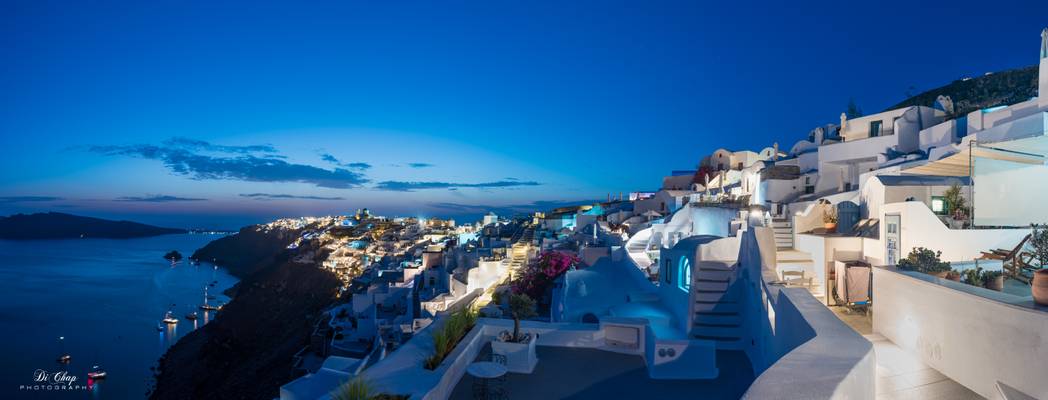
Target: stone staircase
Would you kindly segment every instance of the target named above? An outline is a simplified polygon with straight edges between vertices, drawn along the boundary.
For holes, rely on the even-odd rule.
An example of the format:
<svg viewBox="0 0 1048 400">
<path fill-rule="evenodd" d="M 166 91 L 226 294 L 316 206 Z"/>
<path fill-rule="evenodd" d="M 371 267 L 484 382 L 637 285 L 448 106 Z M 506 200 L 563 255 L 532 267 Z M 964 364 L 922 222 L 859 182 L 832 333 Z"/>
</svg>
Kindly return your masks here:
<svg viewBox="0 0 1048 400">
<path fill-rule="evenodd" d="M 743 348 L 742 335 L 741 297 L 739 288 L 734 286 L 736 272 L 733 265 L 720 262 L 701 262 L 696 269 L 692 284 L 692 298 L 694 302 L 692 310 L 694 314 L 691 338 L 713 341 L 718 349 L 726 349 L 739 350 Z"/>
<path fill-rule="evenodd" d="M 793 223 L 790 219 L 781 218 L 783 219 L 773 219 L 772 224 L 777 249 L 790 249 L 794 247 L 793 232 L 794 234 Z"/>
<path fill-rule="evenodd" d="M 529 244 L 518 242 L 512 246 L 509 270 L 511 277 L 515 278 L 527 264 L 528 260 Z"/>
</svg>

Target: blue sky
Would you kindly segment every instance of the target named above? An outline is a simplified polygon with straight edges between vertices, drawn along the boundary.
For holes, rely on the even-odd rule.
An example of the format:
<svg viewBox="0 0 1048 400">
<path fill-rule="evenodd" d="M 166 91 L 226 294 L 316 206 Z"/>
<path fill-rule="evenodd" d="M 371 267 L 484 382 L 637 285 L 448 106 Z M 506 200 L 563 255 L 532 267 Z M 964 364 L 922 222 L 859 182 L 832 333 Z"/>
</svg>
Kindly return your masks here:
<svg viewBox="0 0 1048 400">
<path fill-rule="evenodd" d="M 0 9 L 0 111 L 0 213 L 52 210 L 181 226 L 230 227 L 284 215 L 324 214 L 369 207 L 383 213 L 475 217 L 484 206 L 515 209 L 602 198 L 609 192 L 653 189 L 670 170 L 691 168 L 716 147 L 759 149 L 777 142 L 787 148 L 814 126 L 835 121 L 851 97 L 867 112 L 876 112 L 904 98 L 908 89 L 927 90 L 962 77 L 1035 64 L 1048 2 L 870 2 L 765 2 L 401 2 L 272 3 L 4 1 Z"/>
</svg>

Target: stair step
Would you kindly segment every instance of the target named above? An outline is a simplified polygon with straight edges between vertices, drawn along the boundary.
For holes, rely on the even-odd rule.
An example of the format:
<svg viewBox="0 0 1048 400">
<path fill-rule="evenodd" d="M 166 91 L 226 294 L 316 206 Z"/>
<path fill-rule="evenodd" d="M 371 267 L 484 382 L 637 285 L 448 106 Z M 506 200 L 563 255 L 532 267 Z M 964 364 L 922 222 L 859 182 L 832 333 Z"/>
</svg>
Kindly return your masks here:
<svg viewBox="0 0 1048 400">
<path fill-rule="evenodd" d="M 741 310 L 741 306 L 739 303 L 729 302 L 707 302 L 697 301 L 694 305 L 693 310 L 697 312 L 729 313 L 739 313 Z"/>
<path fill-rule="evenodd" d="M 717 336 L 698 334 L 692 334 L 692 337 L 696 339 L 709 340 L 719 342 L 737 342 L 741 339 L 737 336 L 728 337 L 724 336 Z"/>
<path fill-rule="evenodd" d="M 692 330 L 692 334 L 706 336 L 728 338 L 733 338 L 737 339 L 742 336 L 742 330 L 740 326 L 718 327 L 720 326 L 705 326 L 695 325 Z"/>
<path fill-rule="evenodd" d="M 731 279 L 733 275 L 733 271 L 721 270 L 706 270 L 700 269 L 695 273 L 696 279 L 705 280 L 716 280 L 727 281 Z"/>
<path fill-rule="evenodd" d="M 709 313 L 697 312 L 694 319 L 694 324 L 709 324 L 726 325 L 739 326 L 742 322 L 742 317 L 737 313 Z"/>
<path fill-rule="evenodd" d="M 729 285 L 727 280 L 704 280 L 700 279 L 693 284 L 693 288 L 699 291 L 711 291 L 726 292 Z"/>
</svg>

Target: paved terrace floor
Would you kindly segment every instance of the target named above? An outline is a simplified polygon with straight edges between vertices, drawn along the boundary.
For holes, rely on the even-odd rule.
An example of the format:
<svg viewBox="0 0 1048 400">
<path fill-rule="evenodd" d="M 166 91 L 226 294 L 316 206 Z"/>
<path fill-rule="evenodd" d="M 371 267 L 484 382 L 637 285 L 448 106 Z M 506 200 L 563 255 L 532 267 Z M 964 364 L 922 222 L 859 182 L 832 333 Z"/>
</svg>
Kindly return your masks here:
<svg viewBox="0 0 1048 400">
<path fill-rule="evenodd" d="M 749 361 L 741 351 L 717 351 L 717 363 L 721 376 L 712 380 L 657 380 L 649 378 L 643 359 L 638 356 L 588 349 L 538 346 L 537 350 L 538 364 L 532 374 L 508 374 L 506 382 L 506 391 L 510 399 L 663 399 L 680 398 L 713 399 L 737 399 L 741 397 L 754 379 Z M 450 398 L 454 400 L 472 399 L 472 378 L 466 373 L 454 389 Z M 477 361 L 490 360 L 490 344 L 478 356 Z"/>
</svg>

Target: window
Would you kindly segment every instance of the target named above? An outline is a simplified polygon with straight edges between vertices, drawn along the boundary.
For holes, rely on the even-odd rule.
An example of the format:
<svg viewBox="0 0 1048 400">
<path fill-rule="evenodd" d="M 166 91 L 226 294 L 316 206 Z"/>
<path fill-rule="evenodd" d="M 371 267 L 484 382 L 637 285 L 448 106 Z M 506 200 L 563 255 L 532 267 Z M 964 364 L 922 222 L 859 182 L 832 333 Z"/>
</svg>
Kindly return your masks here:
<svg viewBox="0 0 1048 400">
<path fill-rule="evenodd" d="M 931 203 L 931 208 L 934 213 L 938 215 L 946 215 L 946 202 L 944 197 L 940 196 L 932 196 Z"/>
<path fill-rule="evenodd" d="M 666 259 L 663 267 L 660 273 L 664 274 L 664 279 L 665 283 L 670 284 L 671 282 L 671 278 L 670 263 L 668 259 Z"/>
<path fill-rule="evenodd" d="M 691 267 L 690 262 L 687 257 L 681 257 L 678 266 L 678 270 L 677 272 L 678 278 L 677 287 L 686 292 L 690 290 L 691 282 Z"/>
<path fill-rule="evenodd" d="M 870 122 L 870 126 L 869 137 L 874 137 L 879 136 L 881 131 L 882 121 L 878 120 L 879 121 L 872 121 Z"/>
</svg>

